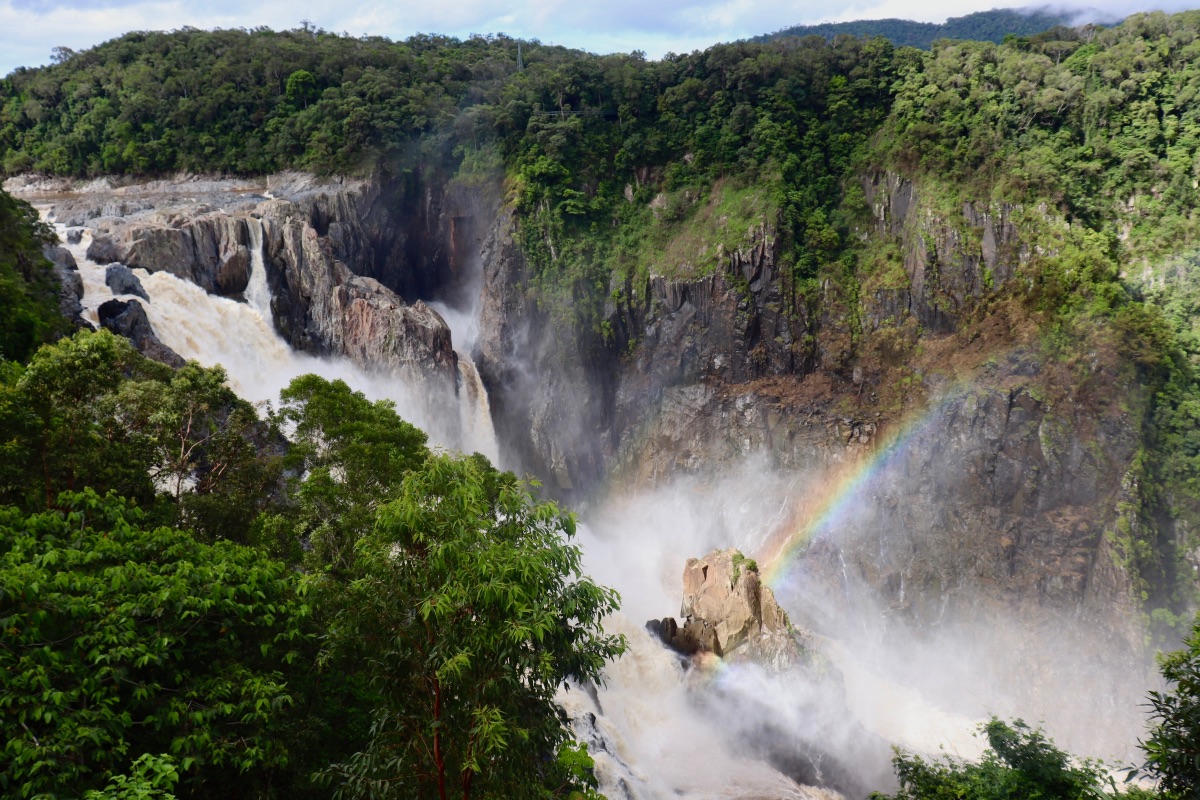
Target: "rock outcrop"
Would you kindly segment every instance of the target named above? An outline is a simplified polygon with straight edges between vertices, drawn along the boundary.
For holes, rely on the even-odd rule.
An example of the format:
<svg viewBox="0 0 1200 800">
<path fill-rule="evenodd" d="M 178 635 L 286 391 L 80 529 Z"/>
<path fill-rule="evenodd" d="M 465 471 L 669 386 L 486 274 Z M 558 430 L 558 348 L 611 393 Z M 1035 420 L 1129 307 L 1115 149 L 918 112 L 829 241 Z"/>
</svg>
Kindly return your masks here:
<svg viewBox="0 0 1200 800">
<path fill-rule="evenodd" d="M 84 286 L 74 257 L 66 248 L 51 245 L 43 248 L 43 254 L 53 265 L 54 274 L 59 286 L 59 311 L 74 327 L 91 329 L 92 325 L 83 318 L 82 300 L 84 293 Z"/>
<path fill-rule="evenodd" d="M 111 263 L 106 266 L 105 273 L 105 282 L 114 295 L 133 295 L 149 301 L 148 297 L 140 281 L 127 266 L 119 263 Z"/>
<path fill-rule="evenodd" d="M 802 634 L 791 625 L 787 615 L 778 604 L 771 589 L 762 583 L 756 563 L 733 548 L 722 551 L 715 551 L 700 559 L 689 558 L 683 573 L 682 627 L 672 618 L 649 622 L 647 626 L 672 648 L 686 655 L 712 653 L 730 662 L 751 661 L 777 673 L 799 664 L 803 652 L 800 643 Z"/>
<path fill-rule="evenodd" d="M 250 241 L 247 218 L 209 210 L 206 205 L 196 207 L 158 211 L 127 221 L 109 220 L 105 227 L 109 230 L 95 234 L 87 252 L 88 259 L 101 264 L 117 262 L 150 272 L 165 271 L 195 283 L 211 293 L 234 295 L 244 291 L 248 282 L 250 258 L 247 246 Z"/>
<path fill-rule="evenodd" d="M 466 257 L 448 246 L 431 255 L 409 253 L 404 224 L 393 205 L 399 192 L 402 208 L 411 186 L 376 179 L 323 181 L 296 173 L 268 178 L 265 185 L 244 181 L 188 180 L 87 187 L 53 206 L 54 217 L 64 224 L 89 227 L 94 231 L 87 258 L 111 266 L 107 280 L 114 293 L 144 296 L 129 268 L 168 272 L 216 294 L 242 300 L 258 262 L 272 291 L 271 315 L 276 329 L 293 348 L 320 354 L 345 355 L 368 371 L 396 377 L 412 388 L 413 397 L 431 397 L 432 406 L 443 405 L 457 393 L 457 360 L 445 321 L 421 302 L 406 303 L 393 287 L 422 285 L 435 279 L 410 275 L 414 271 L 448 272 Z M 419 239 L 435 238 L 441 225 L 462 238 L 474 231 L 471 215 L 429 200 Z M 374 274 L 392 280 L 392 287 L 374 278 Z"/>
<path fill-rule="evenodd" d="M 98 315 L 101 326 L 129 339 L 138 351 L 147 357 L 175 368 L 184 366 L 185 360 L 163 343 L 154 332 L 144 309 L 139 301 L 112 299 L 100 305 Z"/>
<path fill-rule="evenodd" d="M 886 319 L 896 320 L 910 314 L 928 331 L 943 333 L 955 331 L 961 319 L 990 291 L 1007 283 L 1032 256 L 1029 244 L 1022 241 L 1015 220 L 1023 209 L 1008 203 L 997 203 L 990 206 L 965 201 L 958 213 L 934 213 L 924 201 L 914 182 L 892 172 L 862 177 L 860 182 L 873 214 L 876 237 L 898 239 L 905 277 L 892 285 L 873 285 L 865 305 L 867 322 L 876 328 Z"/>
<path fill-rule="evenodd" d="M 737 710 L 729 716 L 726 733 L 740 749 L 751 749 L 798 783 L 835 789 L 848 797 L 865 796 L 871 789 L 889 785 L 888 744 L 862 727 L 847 707 L 842 675 L 818 651 L 816 637 L 793 626 L 769 587 L 763 584 L 756 564 L 734 548 L 687 560 L 683 575 L 682 626 L 672 617 L 647 622 L 647 629 L 675 651 L 688 657 L 697 677 L 687 683 L 700 706 L 714 698 L 722 700 L 718 708 Z M 725 673 L 713 668 L 715 658 L 726 664 L 760 668 L 778 684 L 755 682 L 762 696 L 738 688 L 738 682 L 710 681 L 706 677 Z M 824 719 L 826 739 L 813 727 L 797 720 Z M 792 691 L 774 691 L 789 685 Z"/>
</svg>

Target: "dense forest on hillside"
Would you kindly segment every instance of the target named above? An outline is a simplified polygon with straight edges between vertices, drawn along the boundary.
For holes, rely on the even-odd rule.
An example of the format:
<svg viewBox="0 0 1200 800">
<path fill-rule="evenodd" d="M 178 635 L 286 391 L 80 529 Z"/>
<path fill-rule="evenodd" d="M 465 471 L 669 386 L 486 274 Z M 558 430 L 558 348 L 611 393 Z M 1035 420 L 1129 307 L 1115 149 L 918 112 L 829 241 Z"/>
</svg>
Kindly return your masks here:
<svg viewBox="0 0 1200 800">
<path fill-rule="evenodd" d="M 1144 434 L 1122 527 L 1111 533 L 1157 626 L 1188 630 L 1197 590 L 1184 562 L 1200 522 L 1200 283 L 1195 277 L 1200 226 L 1200 13 L 1139 15 L 1112 29 L 1061 29 L 1001 43 L 940 40 L 927 52 L 878 39 L 841 36 L 735 43 L 652 62 L 638 54 L 598 56 L 530 43 L 499 37 L 348 38 L 313 29 L 135 33 L 0 81 L 0 165 L 5 173 L 162 175 L 180 171 L 256 174 L 291 168 L 327 173 L 438 173 L 501 179 L 534 274 L 533 294 L 592 347 L 627 352 L 604 310 L 653 276 L 698 277 L 720 270 L 724 256 L 771 230 L 788 276 L 782 312 L 819 320 L 831 337 L 803 342 L 802 368 L 846 372 L 886 335 L 903 357 L 921 347 L 913 323 L 868 332 L 856 301 L 894 279 L 896 254 L 872 239 L 864 179 L 891 173 L 918 182 L 950 215 L 969 203 L 1009 209 L 1038 248 L 1017 277 L 962 312 L 967 331 L 994 310 L 1037 332 L 1043 356 L 1086 385 L 1094 352 L 1118 352 L 1141 405 L 1126 409 Z M 229 390 L 219 369 L 162 367 L 105 332 L 61 337 L 50 267 L 37 253 L 52 237 L 29 207 L 0 192 L 0 503 L 0 674 L 5 675 L 0 789 L 24 797 L 136 786 L 143 796 L 321 797 L 442 796 L 531 797 L 591 797 L 588 757 L 568 737 L 552 698 L 564 678 L 594 679 L 624 645 L 599 627 L 618 599 L 582 576 L 573 518 L 482 458 L 435 454 L 393 408 L 316 377 L 296 380 L 265 420 Z M 1196 636 L 1190 656 L 1167 663 L 1183 691 L 1175 707 L 1165 694 L 1150 767 L 1173 787 L 1190 785 L 1187 718 L 1195 719 Z M 1026 729 L 997 729 L 995 770 L 1027 751 L 1065 772 L 1079 796 L 1095 796 L 1098 772 L 1075 769 Z M 956 768 L 905 762 L 914 782 L 943 778 L 958 792 Z"/>
<path fill-rule="evenodd" d="M 1035 10 L 996 9 L 949 18 L 943 23 L 925 23 L 896 18 L 793 26 L 752 38 L 756 42 L 764 42 L 783 37 L 820 36 L 829 40 L 842 35 L 860 37 L 884 37 L 895 45 L 928 49 L 939 39 L 990 41 L 999 44 L 1008 36 L 1019 37 L 1031 37 L 1052 29 L 1072 25 L 1072 15 L 1047 9 Z"/>
</svg>

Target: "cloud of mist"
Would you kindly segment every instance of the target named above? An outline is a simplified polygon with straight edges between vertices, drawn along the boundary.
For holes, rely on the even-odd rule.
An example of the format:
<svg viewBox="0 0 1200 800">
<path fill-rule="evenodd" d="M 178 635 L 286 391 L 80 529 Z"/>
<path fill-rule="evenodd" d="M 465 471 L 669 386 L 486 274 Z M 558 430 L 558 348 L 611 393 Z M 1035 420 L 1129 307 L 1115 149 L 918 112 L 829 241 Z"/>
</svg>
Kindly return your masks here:
<svg viewBox="0 0 1200 800">
<path fill-rule="evenodd" d="M 885 790 L 888 744 L 935 756 L 942 750 L 966 758 L 977 757 L 984 746 L 976 727 L 993 714 L 1044 726 L 1056 743 L 1070 752 L 1120 763 L 1135 756 L 1134 745 L 1143 728 L 1141 703 L 1149 677 L 1113 630 L 1068 610 L 1036 619 L 999 603 L 966 609 L 937 597 L 913 598 L 925 588 L 908 587 L 910 602 L 948 609 L 941 618 L 911 619 L 895 606 L 895 592 L 882 589 L 857 570 L 855 557 L 888 545 L 890 504 L 895 493 L 920 503 L 919 484 L 932 478 L 901 463 L 884 469 L 879 483 L 868 485 L 836 527 L 799 559 L 778 594 L 794 623 L 816 631 L 832 669 L 824 682 L 792 672 L 773 676 L 753 666 L 728 667 L 708 689 L 693 674 L 673 666 L 673 655 L 639 629 L 644 620 L 679 615 L 685 560 L 731 545 L 753 556 L 788 518 L 790 501 L 820 487 L 822 472 L 777 472 L 761 457 L 703 475 L 681 476 L 658 488 L 614 497 L 582 513 L 581 537 L 588 574 L 622 592 L 622 612 L 614 627 L 631 636 L 632 654 L 610 669 L 610 686 L 598 694 L 599 725 L 607 727 L 613 770 L 682 760 L 700 770 L 710 749 L 724 747 L 743 771 L 757 761 L 759 774 L 776 774 L 761 758 L 782 767 L 779 751 L 802 753 L 815 742 L 826 750 L 830 764 L 854 764 Z M 968 474 L 961 460 L 950 455 L 935 478 L 951 488 Z M 632 797 L 668 797 L 667 791 L 645 789 Z M 918 536 L 912 558 L 924 558 Z M 575 710 L 588 706 L 577 692 Z M 681 782 L 671 788 L 690 796 Z"/>
</svg>

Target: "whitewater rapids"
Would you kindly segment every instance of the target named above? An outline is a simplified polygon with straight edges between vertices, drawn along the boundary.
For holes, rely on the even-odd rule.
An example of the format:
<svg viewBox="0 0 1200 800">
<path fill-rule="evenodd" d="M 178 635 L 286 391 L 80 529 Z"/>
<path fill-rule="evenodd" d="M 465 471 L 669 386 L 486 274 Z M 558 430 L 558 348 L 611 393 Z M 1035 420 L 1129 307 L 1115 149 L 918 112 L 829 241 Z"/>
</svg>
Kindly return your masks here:
<svg viewBox="0 0 1200 800">
<path fill-rule="evenodd" d="M 423 429 L 436 447 L 482 453 L 495 461 L 499 454 L 485 391 L 468 353 L 459 352 L 458 426 L 431 416 L 413 390 L 397 377 L 371 373 L 343 358 L 317 357 L 293 350 L 275 330 L 271 318 L 271 295 L 264 264 L 262 224 L 249 217 L 251 268 L 244 302 L 207 293 L 203 288 L 163 271 L 133 270 L 149 297 L 149 302 L 131 295 L 114 295 L 105 282 L 106 267 L 86 258 L 92 235 L 86 228 L 79 243 L 65 245 L 75 258 L 84 286 L 83 317 L 99 328 L 98 307 L 112 298 L 141 301 L 156 336 L 182 357 L 209 367 L 220 365 L 225 369 L 230 387 L 240 396 L 262 408 L 278 401 L 279 393 L 296 377 L 313 372 L 329 380 L 342 380 L 372 400 L 392 400 L 401 417 Z M 66 242 L 64 225 L 55 225 L 61 239 Z"/>
</svg>

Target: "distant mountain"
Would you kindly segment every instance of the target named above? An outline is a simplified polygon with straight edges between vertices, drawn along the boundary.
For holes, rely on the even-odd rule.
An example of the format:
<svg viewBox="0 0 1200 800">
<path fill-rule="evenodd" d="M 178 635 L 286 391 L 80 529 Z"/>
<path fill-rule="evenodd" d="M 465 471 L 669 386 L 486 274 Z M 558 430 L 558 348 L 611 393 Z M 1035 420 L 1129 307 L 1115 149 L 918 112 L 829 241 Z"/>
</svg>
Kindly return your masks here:
<svg viewBox="0 0 1200 800">
<path fill-rule="evenodd" d="M 857 36 L 883 36 L 896 45 L 928 49 L 935 40 L 943 38 L 1001 42 L 1005 35 L 1031 36 L 1061 25 L 1070 25 L 1079 12 L 1066 13 L 1044 8 L 1035 10 L 997 9 L 951 18 L 942 24 L 926 23 L 900 19 L 867 20 L 794 26 L 756 37 L 751 41 L 764 42 L 781 37 L 794 36 L 800 37 L 815 35 L 830 39 L 841 34 Z"/>
</svg>

